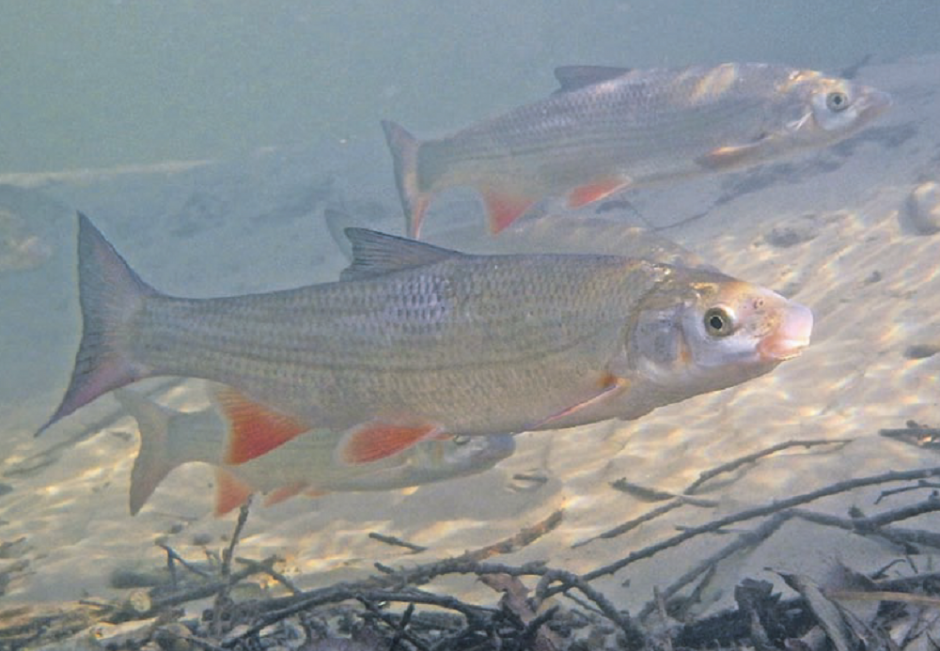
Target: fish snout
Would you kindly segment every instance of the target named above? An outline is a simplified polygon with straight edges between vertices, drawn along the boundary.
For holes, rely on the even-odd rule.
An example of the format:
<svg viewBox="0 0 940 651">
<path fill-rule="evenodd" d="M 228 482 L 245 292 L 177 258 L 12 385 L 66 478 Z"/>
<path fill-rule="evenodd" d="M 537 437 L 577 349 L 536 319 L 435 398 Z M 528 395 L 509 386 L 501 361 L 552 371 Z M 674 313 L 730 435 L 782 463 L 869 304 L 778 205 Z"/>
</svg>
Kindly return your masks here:
<svg viewBox="0 0 940 651">
<path fill-rule="evenodd" d="M 890 94 L 873 88 L 868 88 L 861 98 L 861 105 L 859 109 L 860 114 L 873 118 L 881 114 L 891 107 L 894 101 Z"/>
<path fill-rule="evenodd" d="M 757 350 L 763 361 L 782 361 L 798 356 L 809 344 L 813 326 L 813 315 L 810 309 L 804 306 L 792 303 L 786 310 L 782 320 L 774 331 L 762 339 L 757 346 Z"/>
</svg>

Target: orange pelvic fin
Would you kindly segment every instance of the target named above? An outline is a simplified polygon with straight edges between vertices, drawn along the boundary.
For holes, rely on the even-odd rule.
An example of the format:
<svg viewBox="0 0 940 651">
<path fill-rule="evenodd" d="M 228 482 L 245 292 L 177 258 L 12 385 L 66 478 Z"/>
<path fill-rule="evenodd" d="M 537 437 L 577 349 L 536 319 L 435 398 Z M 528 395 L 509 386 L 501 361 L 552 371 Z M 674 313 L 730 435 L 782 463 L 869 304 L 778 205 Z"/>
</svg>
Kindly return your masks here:
<svg viewBox="0 0 940 651">
<path fill-rule="evenodd" d="M 228 464 L 237 465 L 262 455 L 291 440 L 309 429 L 306 425 L 267 406 L 251 400 L 232 387 L 221 387 L 214 391 L 214 400 L 230 424 L 229 443 L 224 461 Z"/>
<path fill-rule="evenodd" d="M 500 192 L 495 190 L 483 190 L 483 196 L 486 207 L 491 233 L 495 234 L 500 232 L 510 225 L 530 208 L 536 202 L 532 198 Z"/>
<path fill-rule="evenodd" d="M 322 497 L 329 494 L 329 491 L 326 491 L 318 489 L 312 489 L 304 492 L 304 495 L 310 498 L 317 498 Z"/>
<path fill-rule="evenodd" d="M 572 190 L 568 193 L 568 208 L 578 208 L 588 204 L 605 198 L 625 188 L 630 185 L 631 181 L 620 177 L 616 177 L 601 180 L 577 187 Z"/>
<path fill-rule="evenodd" d="M 441 434 L 440 429 L 430 425 L 404 425 L 381 422 L 371 422 L 351 430 L 341 442 L 338 451 L 339 462 L 349 465 L 358 465 L 374 462 L 400 453 L 425 440 L 433 439 Z"/>
<path fill-rule="evenodd" d="M 627 382 L 624 379 L 608 374 L 600 381 L 600 389 L 597 394 L 581 402 L 575 404 L 542 420 L 531 426 L 528 429 L 550 428 L 553 424 L 561 421 L 567 417 L 580 411 L 598 404 L 611 397 L 627 386 Z"/>
<path fill-rule="evenodd" d="M 216 468 L 216 493 L 215 516 L 220 517 L 239 507 L 248 500 L 253 491 L 251 487 L 237 478 L 230 472 L 222 468 Z"/>
<path fill-rule="evenodd" d="M 717 148 L 694 160 L 697 164 L 706 169 L 718 170 L 731 169 L 740 166 L 759 153 L 765 143 L 763 139 L 754 143 L 737 146 L 726 146 Z"/>
<path fill-rule="evenodd" d="M 266 495 L 264 502 L 264 506 L 271 506 L 280 503 L 297 495 L 303 491 L 306 486 L 306 483 L 297 482 L 277 489 Z"/>
</svg>

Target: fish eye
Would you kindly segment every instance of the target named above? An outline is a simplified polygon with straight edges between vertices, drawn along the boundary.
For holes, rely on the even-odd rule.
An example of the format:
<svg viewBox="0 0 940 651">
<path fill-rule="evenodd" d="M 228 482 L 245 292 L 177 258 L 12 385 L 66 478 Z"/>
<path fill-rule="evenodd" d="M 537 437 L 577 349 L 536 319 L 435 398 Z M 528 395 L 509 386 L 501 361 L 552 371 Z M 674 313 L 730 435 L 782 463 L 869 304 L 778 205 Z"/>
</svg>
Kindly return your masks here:
<svg viewBox="0 0 940 651">
<path fill-rule="evenodd" d="M 735 326 L 733 317 L 726 308 L 718 307 L 714 307 L 706 311 L 703 319 L 706 332 L 713 337 L 724 337 L 733 333 Z"/>
<path fill-rule="evenodd" d="M 828 94 L 826 98 L 826 105 L 828 109 L 834 112 L 840 112 L 848 107 L 849 103 L 848 97 L 844 92 L 838 91 L 833 91 Z"/>
</svg>

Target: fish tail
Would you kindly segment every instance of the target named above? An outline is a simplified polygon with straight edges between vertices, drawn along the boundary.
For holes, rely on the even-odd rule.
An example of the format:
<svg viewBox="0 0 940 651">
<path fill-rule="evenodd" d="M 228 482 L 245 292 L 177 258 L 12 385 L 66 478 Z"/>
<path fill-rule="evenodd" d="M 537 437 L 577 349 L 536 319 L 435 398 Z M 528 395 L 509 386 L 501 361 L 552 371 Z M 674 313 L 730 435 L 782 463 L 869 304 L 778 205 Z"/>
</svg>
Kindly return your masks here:
<svg viewBox="0 0 940 651">
<path fill-rule="evenodd" d="M 131 390 L 117 390 L 115 396 L 127 412 L 137 421 L 140 434 L 140 448 L 132 470 L 129 503 L 131 515 L 136 515 L 144 505 L 160 483 L 180 463 L 173 460 L 169 448 L 169 425 L 173 412 Z"/>
<path fill-rule="evenodd" d="M 392 155 L 396 182 L 402 204 L 406 222 L 406 231 L 409 237 L 415 238 L 419 236 L 423 218 L 429 202 L 429 194 L 420 191 L 419 174 L 419 158 L 421 143 L 401 126 L 391 121 L 386 120 L 381 123 Z"/>
<path fill-rule="evenodd" d="M 157 293 L 148 285 L 142 281 L 85 215 L 78 212 L 78 261 L 79 293 L 83 323 L 82 336 L 69 385 L 61 402 L 54 414 L 37 432 L 39 434 L 61 419 L 104 394 L 148 375 L 147 370 L 133 360 L 123 351 L 129 338 L 128 324 L 142 307 L 146 298 Z"/>
</svg>

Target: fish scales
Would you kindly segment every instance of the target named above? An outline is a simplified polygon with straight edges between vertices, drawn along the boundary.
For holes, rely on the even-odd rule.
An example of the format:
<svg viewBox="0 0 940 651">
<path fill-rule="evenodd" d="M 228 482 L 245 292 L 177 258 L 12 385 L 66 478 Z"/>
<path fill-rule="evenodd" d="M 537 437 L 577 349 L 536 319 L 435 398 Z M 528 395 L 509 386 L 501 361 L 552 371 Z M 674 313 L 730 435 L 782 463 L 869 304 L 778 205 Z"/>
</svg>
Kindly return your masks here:
<svg viewBox="0 0 940 651">
<path fill-rule="evenodd" d="M 503 171 L 533 169 L 544 190 L 616 168 L 631 177 L 654 177 L 662 170 L 675 168 L 673 145 L 715 147 L 729 142 L 742 123 L 766 120 L 764 103 L 752 97 L 751 92 L 761 95 L 773 88 L 762 79 L 755 79 L 746 93 L 727 88 L 708 93 L 703 99 L 718 100 L 691 104 L 687 100 L 710 69 L 704 68 L 695 74 L 679 78 L 660 73 L 653 78 L 615 84 L 599 84 L 587 92 L 558 94 L 539 104 L 520 107 L 501 117 L 463 131 L 444 141 L 423 143 L 420 186 L 423 190 L 451 180 L 493 182 Z M 688 158 L 681 166 L 688 173 L 698 171 L 700 167 Z"/>
<path fill-rule="evenodd" d="M 347 415 L 334 426 L 351 426 L 360 415 L 359 405 L 380 403 L 380 413 L 420 413 L 437 422 L 462 422 L 461 431 L 480 432 L 507 424 L 479 411 L 479 404 L 496 404 L 495 413 L 524 401 L 531 405 L 529 419 L 542 418 L 579 375 L 587 391 L 598 378 L 605 359 L 616 353 L 624 314 L 658 283 L 662 272 L 653 264 L 610 257 L 545 255 L 519 259 L 462 257 L 458 261 L 436 265 L 434 270 L 416 274 L 393 274 L 381 280 L 331 284 L 263 295 L 215 299 L 151 298 L 133 327 L 131 357 L 154 373 L 209 378 L 246 389 L 251 395 L 294 413 L 303 413 L 332 425 L 337 416 Z M 475 391 L 452 389 L 470 382 Z"/>
</svg>

